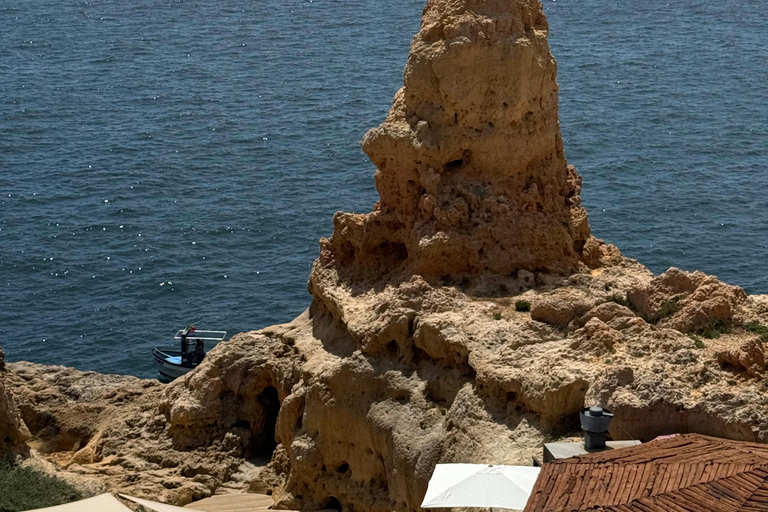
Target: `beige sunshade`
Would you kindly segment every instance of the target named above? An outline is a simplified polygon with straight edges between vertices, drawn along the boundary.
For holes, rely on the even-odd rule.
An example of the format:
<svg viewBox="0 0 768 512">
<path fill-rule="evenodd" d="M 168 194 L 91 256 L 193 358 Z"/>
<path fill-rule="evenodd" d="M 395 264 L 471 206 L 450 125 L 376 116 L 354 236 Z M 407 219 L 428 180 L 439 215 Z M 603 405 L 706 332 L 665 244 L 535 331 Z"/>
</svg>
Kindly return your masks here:
<svg viewBox="0 0 768 512">
<path fill-rule="evenodd" d="M 27 512 L 133 512 L 129 508 L 124 505 L 108 492 L 94 497 L 83 500 L 61 505 L 32 510 Z"/>
<path fill-rule="evenodd" d="M 123 494 L 118 494 L 122 498 L 127 499 L 139 504 L 148 509 L 153 510 L 157 512 L 190 512 L 190 509 L 175 506 L 134 497 Z"/>
</svg>

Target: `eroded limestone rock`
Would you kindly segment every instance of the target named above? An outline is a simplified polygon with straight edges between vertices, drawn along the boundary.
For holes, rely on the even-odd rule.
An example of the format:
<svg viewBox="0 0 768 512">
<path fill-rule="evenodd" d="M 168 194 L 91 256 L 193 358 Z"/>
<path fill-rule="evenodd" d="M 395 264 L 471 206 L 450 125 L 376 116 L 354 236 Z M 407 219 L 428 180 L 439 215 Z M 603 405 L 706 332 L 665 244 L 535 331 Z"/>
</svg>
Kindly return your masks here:
<svg viewBox="0 0 768 512">
<path fill-rule="evenodd" d="M 708 340 L 706 344 L 715 347 L 716 360 L 720 366 L 730 370 L 737 374 L 745 373 L 749 377 L 761 377 L 766 369 L 766 363 L 765 350 L 763 344 L 757 336 L 753 335 L 747 335 L 739 339 L 730 338 L 725 341 L 719 339 L 715 340 Z"/>
<path fill-rule="evenodd" d="M 29 433 L 16 406 L 12 395 L 6 384 L 6 369 L 2 347 L 0 347 L 0 458 L 11 457 L 28 453 L 28 449 L 26 442 L 29 437 Z"/>
<path fill-rule="evenodd" d="M 594 297 L 591 297 L 581 290 L 573 288 L 560 288 L 540 297 L 532 304 L 531 313 L 531 317 L 535 320 L 543 322 L 559 327 L 566 327 L 572 321 L 583 315 L 595 306 L 597 301 Z"/>
<path fill-rule="evenodd" d="M 366 134 L 361 145 L 377 168 L 375 182 L 381 198 L 369 215 L 339 213 L 334 217 L 334 236 L 322 240 L 319 265 L 333 267 L 356 280 L 401 272 L 418 274 L 430 280 L 445 275 L 491 273 L 506 275 L 520 269 L 567 273 L 576 269 L 590 235 L 586 211 L 580 205 L 581 177 L 565 161 L 557 113 L 556 64 L 547 44 L 547 23 L 539 0 L 430 0 L 425 8 L 420 30 L 412 43 L 404 75 L 404 86 L 396 95 L 386 121 Z M 599 243 L 589 258 L 600 260 Z"/>
<path fill-rule="evenodd" d="M 713 276 L 709 276 L 701 272 L 686 272 L 672 267 L 646 285 L 630 290 L 626 298 L 646 319 L 683 332 L 692 332 L 719 325 L 730 323 L 739 305 L 747 299 L 746 293 L 739 287 L 723 283 Z"/>
</svg>

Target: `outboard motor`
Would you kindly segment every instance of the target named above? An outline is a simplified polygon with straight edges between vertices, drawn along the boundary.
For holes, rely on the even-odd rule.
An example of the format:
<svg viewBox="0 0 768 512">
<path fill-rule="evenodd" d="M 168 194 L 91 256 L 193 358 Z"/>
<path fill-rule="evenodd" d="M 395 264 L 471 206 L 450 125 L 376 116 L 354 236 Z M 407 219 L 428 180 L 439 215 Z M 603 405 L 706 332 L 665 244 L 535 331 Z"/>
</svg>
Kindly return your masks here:
<svg viewBox="0 0 768 512">
<path fill-rule="evenodd" d="M 580 414 L 580 421 L 582 429 L 585 433 L 585 440 L 584 445 L 587 450 L 598 450 L 606 448 L 606 440 L 610 423 L 614 416 L 611 412 L 598 406 L 582 408 Z"/>
<path fill-rule="evenodd" d="M 195 339 L 195 359 L 194 364 L 200 364 L 205 356 L 204 345 L 204 341 L 201 339 Z"/>
</svg>

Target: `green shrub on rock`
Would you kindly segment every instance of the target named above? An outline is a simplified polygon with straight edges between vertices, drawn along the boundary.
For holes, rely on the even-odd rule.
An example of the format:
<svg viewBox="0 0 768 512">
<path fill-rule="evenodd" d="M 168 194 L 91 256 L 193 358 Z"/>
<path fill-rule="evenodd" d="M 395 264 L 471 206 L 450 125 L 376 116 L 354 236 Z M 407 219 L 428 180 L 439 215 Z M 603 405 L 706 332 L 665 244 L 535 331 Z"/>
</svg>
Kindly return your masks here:
<svg viewBox="0 0 768 512">
<path fill-rule="evenodd" d="M 689 335 L 689 336 L 694 342 L 695 347 L 699 349 L 704 349 L 705 347 L 704 343 L 703 342 L 698 336 L 694 335 Z"/>
<path fill-rule="evenodd" d="M 630 307 L 630 305 L 626 299 L 625 297 L 618 293 L 614 293 L 606 298 L 606 302 L 613 302 L 626 307 Z"/>
<path fill-rule="evenodd" d="M 80 492 L 66 482 L 53 476 L 42 473 L 26 467 L 21 467 L 6 459 L 0 459 L 0 512 L 15 512 L 48 507 L 76 501 L 82 498 Z"/>
<path fill-rule="evenodd" d="M 768 343 L 768 327 L 765 326 L 756 321 L 752 321 L 744 325 L 744 328 L 748 331 L 759 335 L 762 343 Z"/>
<path fill-rule="evenodd" d="M 709 323 L 699 330 L 698 333 L 705 338 L 710 339 L 715 339 L 719 338 L 722 334 L 726 334 L 730 332 L 730 323 L 723 320 L 717 319 L 712 319 Z"/>
</svg>

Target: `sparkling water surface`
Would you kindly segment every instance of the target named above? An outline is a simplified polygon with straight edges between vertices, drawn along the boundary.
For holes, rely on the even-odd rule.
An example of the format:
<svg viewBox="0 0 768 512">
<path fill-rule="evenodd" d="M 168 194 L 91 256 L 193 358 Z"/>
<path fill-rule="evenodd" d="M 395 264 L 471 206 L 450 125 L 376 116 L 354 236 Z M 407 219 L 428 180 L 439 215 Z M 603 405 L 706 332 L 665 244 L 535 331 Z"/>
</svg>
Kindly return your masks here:
<svg viewBox="0 0 768 512">
<path fill-rule="evenodd" d="M 0 342 L 9 360 L 25 360 L 153 378 L 151 346 L 168 343 L 176 329 L 193 322 L 204 328 L 239 332 L 290 320 L 310 304 L 305 282 L 321 236 L 330 235 L 335 210 L 368 212 L 376 199 L 372 166 L 358 145 L 365 130 L 382 122 L 399 85 L 411 37 L 417 31 L 423 1 L 264 0 L 252 2 L 0 0 L 0 273 Z M 768 3 L 758 0 L 647 2 L 562 0 L 543 2 L 550 22 L 550 44 L 559 64 L 560 114 L 567 158 L 585 176 L 583 197 L 594 233 L 660 273 L 669 266 L 703 270 L 755 293 L 768 293 L 768 172 Z"/>
</svg>

